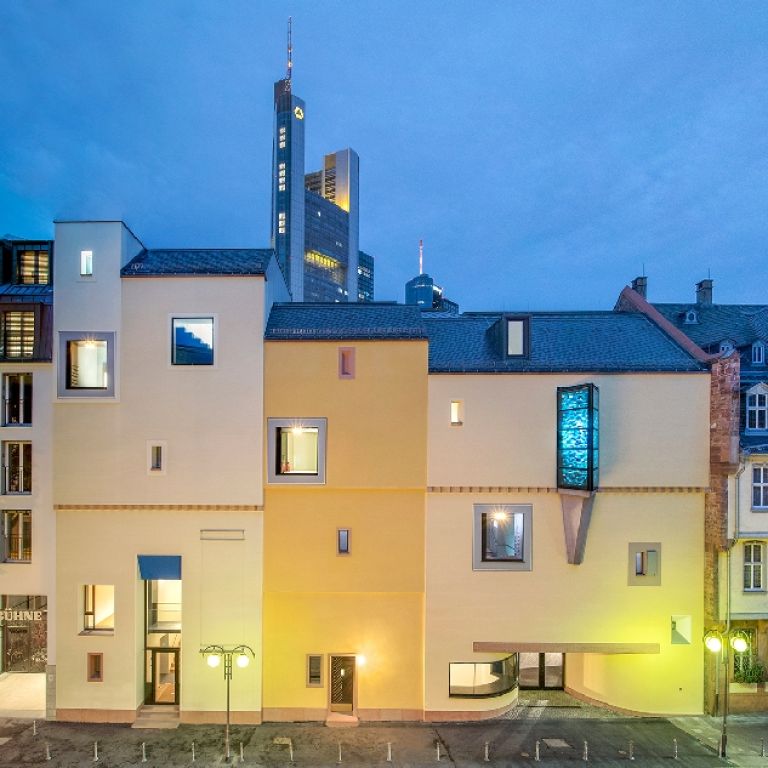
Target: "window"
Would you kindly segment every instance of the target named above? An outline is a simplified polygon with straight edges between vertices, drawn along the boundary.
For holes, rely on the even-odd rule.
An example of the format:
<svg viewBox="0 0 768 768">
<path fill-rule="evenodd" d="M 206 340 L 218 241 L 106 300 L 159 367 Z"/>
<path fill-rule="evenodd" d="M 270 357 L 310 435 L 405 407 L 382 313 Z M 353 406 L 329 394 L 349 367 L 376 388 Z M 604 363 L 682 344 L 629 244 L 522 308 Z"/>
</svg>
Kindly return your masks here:
<svg viewBox="0 0 768 768">
<path fill-rule="evenodd" d="M 83 590 L 83 628 L 84 632 L 109 631 L 114 631 L 114 585 L 84 585 Z"/>
<path fill-rule="evenodd" d="M 719 348 L 719 352 L 723 354 L 728 354 L 734 351 L 734 342 L 730 340 L 725 340 L 720 343 Z"/>
<path fill-rule="evenodd" d="M 27 441 L 4 441 L 2 445 L 3 475 L 2 494 L 26 494 L 31 493 L 32 475 L 32 443 Z"/>
<path fill-rule="evenodd" d="M 339 351 L 338 365 L 339 379 L 355 379 L 355 348 L 351 347 L 340 347 Z"/>
<path fill-rule="evenodd" d="M 450 406 L 450 424 L 454 426 L 459 426 L 463 425 L 463 401 L 459 400 L 452 400 Z"/>
<path fill-rule="evenodd" d="M 768 429 L 768 388 L 763 382 L 748 390 L 746 402 L 746 429 L 754 431 L 763 431 Z"/>
<path fill-rule="evenodd" d="M 739 632 L 743 635 L 747 643 L 747 649 L 741 653 L 734 651 L 733 658 L 733 672 L 737 682 L 750 672 L 756 661 L 756 653 L 755 630 L 751 629 L 743 629 L 739 628 Z"/>
<path fill-rule="evenodd" d="M 768 465 L 754 465 L 752 468 L 752 505 L 753 509 L 762 510 L 768 510 Z"/>
<path fill-rule="evenodd" d="M 350 530 L 346 528 L 337 529 L 337 553 L 341 555 L 346 555 L 350 553 Z"/>
<path fill-rule="evenodd" d="M 49 251 L 45 249 L 25 248 L 17 251 L 17 284 L 30 285 L 38 284 L 47 285 L 50 281 L 50 272 Z"/>
<path fill-rule="evenodd" d="M 318 419 L 268 419 L 268 478 L 270 483 L 324 484 L 325 477 L 326 418 Z"/>
<path fill-rule="evenodd" d="M 321 654 L 308 654 L 306 658 L 307 667 L 306 670 L 306 687 L 323 687 L 323 662 L 324 656 Z"/>
<path fill-rule="evenodd" d="M 763 365 L 765 362 L 765 344 L 761 341 L 757 341 L 753 343 L 751 351 L 751 362 L 755 365 Z"/>
<path fill-rule="evenodd" d="M 88 682 L 103 682 L 103 653 L 87 653 L 87 676 Z"/>
<path fill-rule="evenodd" d="M 628 544 L 628 586 L 661 586 L 661 546 L 660 542 L 646 543 L 636 543 Z"/>
<path fill-rule="evenodd" d="M 28 426 L 32 424 L 32 373 L 16 373 L 14 374 L 4 374 L 3 379 L 3 426 Z"/>
<path fill-rule="evenodd" d="M 697 324 L 698 322 L 697 314 L 695 310 L 688 310 L 685 314 L 684 324 Z"/>
<path fill-rule="evenodd" d="M 83 276 L 89 277 L 93 275 L 93 252 L 90 250 L 81 250 L 80 255 L 80 275 Z"/>
<path fill-rule="evenodd" d="M 147 469 L 149 474 L 156 475 L 164 475 L 166 464 L 166 443 L 163 441 L 147 441 Z"/>
<path fill-rule="evenodd" d="M 557 487 L 591 492 L 597 489 L 599 472 L 599 389 L 593 384 L 583 384 L 576 387 L 557 387 Z"/>
<path fill-rule="evenodd" d="M 473 570 L 531 570 L 531 542 L 532 534 L 531 519 L 532 507 L 528 505 L 509 505 L 475 504 L 474 512 Z"/>
<path fill-rule="evenodd" d="M 7 311 L 0 314 L 0 343 L 2 347 L 0 351 L 0 356 L 8 359 L 29 358 L 33 357 L 35 337 L 35 311 Z"/>
<path fill-rule="evenodd" d="M 518 686 L 518 657 L 516 653 L 499 660 L 488 662 L 455 662 L 449 664 L 449 697 L 490 697 L 502 695 Z"/>
<path fill-rule="evenodd" d="M 744 591 L 764 591 L 763 567 L 764 561 L 764 545 L 759 542 L 748 542 L 744 544 L 744 576 L 743 585 Z"/>
<path fill-rule="evenodd" d="M 513 317 L 509 316 L 505 318 L 506 340 L 506 354 L 510 357 L 520 357 L 529 355 L 529 341 L 528 334 L 529 318 L 525 317 Z"/>
<path fill-rule="evenodd" d="M 214 365 L 214 317 L 198 317 L 196 318 L 172 318 L 172 365 Z"/>
<path fill-rule="evenodd" d="M 2 532 L 3 536 L 2 556 L 3 562 L 31 562 L 32 537 L 31 526 L 31 512 L 27 510 L 5 510 L 2 514 L 3 519 Z"/>
<path fill-rule="evenodd" d="M 59 398 L 98 397 L 114 397 L 115 387 L 114 362 L 115 358 L 115 332 L 59 332 L 59 355 L 57 390 Z"/>
</svg>

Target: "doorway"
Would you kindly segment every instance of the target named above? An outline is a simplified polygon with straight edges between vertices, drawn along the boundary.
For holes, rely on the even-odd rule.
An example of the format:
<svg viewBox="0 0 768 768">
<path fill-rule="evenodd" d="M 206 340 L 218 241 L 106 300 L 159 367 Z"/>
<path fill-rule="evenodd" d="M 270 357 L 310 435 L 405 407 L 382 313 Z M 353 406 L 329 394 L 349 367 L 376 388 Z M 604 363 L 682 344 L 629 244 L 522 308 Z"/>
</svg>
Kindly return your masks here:
<svg viewBox="0 0 768 768">
<path fill-rule="evenodd" d="M 562 690 L 564 686 L 565 653 L 523 653 L 519 654 L 520 659 L 519 680 L 521 689 L 547 689 Z"/>
<path fill-rule="evenodd" d="M 349 714 L 354 711 L 355 655 L 336 656 L 332 655 L 330 659 L 331 672 L 330 677 L 330 711 Z"/>
<path fill-rule="evenodd" d="M 155 704 L 179 704 L 179 649 L 161 649 L 153 648 L 147 650 L 147 678 L 146 682 L 149 689 L 148 703 Z"/>
</svg>

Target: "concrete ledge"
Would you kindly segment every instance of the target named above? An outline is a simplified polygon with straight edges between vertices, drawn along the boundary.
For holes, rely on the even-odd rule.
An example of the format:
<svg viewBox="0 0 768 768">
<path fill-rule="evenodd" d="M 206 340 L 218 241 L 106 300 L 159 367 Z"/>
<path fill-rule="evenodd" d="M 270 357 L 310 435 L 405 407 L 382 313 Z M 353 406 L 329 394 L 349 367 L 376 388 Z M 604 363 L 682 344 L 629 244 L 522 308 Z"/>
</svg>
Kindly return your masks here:
<svg viewBox="0 0 768 768">
<path fill-rule="evenodd" d="M 473 710 L 437 711 L 425 711 L 424 716 L 425 721 L 430 722 L 447 722 L 480 721 L 490 719 L 501 716 L 510 710 L 517 704 L 517 697 L 515 700 L 501 707 L 482 711 Z"/>
<path fill-rule="evenodd" d="M 185 710 L 180 713 L 181 724 L 226 724 L 226 711 L 201 711 Z M 230 716 L 230 721 L 233 724 L 248 725 L 257 725 L 262 723 L 262 711 L 231 711 Z"/>
<path fill-rule="evenodd" d="M 136 717 L 136 710 L 130 710 L 88 709 L 68 709 L 56 708 L 56 720 L 63 722 L 106 723 L 133 723 Z"/>
</svg>

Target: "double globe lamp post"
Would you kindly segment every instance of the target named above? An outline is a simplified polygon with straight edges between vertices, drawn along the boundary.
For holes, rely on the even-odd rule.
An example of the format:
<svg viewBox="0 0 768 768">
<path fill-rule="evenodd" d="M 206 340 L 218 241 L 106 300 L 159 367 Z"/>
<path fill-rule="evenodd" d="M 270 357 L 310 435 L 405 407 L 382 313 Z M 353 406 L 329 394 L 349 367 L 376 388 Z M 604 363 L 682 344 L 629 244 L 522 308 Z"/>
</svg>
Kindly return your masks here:
<svg viewBox="0 0 768 768">
<path fill-rule="evenodd" d="M 736 653 L 744 653 L 749 649 L 749 643 L 746 633 L 741 630 L 726 630 L 722 632 L 716 629 L 712 629 L 705 632 L 704 641 L 705 647 L 714 654 L 719 654 L 723 669 L 722 704 L 722 726 L 719 750 L 719 756 L 725 759 L 727 751 L 727 721 L 729 705 L 729 658 L 728 647 L 732 648 Z M 716 671 L 716 681 L 718 676 Z"/>
<path fill-rule="evenodd" d="M 229 647 L 216 644 L 211 644 L 200 650 L 208 665 L 212 668 L 218 668 L 223 660 L 224 664 L 224 677 L 226 681 L 226 717 L 225 740 L 225 762 L 231 762 L 230 745 L 230 687 L 234 662 L 238 668 L 244 668 L 248 666 L 251 658 L 255 658 L 255 653 L 250 646 L 243 644 Z"/>
</svg>

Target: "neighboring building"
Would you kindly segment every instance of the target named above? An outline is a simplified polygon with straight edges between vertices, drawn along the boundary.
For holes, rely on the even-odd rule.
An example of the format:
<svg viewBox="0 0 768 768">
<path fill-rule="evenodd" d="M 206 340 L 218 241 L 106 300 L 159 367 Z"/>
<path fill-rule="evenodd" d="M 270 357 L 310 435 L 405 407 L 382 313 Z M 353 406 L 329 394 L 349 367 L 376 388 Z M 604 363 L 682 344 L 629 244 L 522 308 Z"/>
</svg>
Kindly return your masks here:
<svg viewBox="0 0 768 768">
<path fill-rule="evenodd" d="M 432 309 L 455 314 L 459 313 L 459 305 L 443 296 L 443 288 L 435 284 L 432 277 L 425 273 L 421 273 L 406 283 L 405 290 L 405 303 L 409 305 L 416 305 L 423 309 Z"/>
<path fill-rule="evenodd" d="M 702 710 L 703 557 L 704 499 L 708 481 L 709 377 L 707 368 L 640 314 L 570 312 L 566 313 L 466 314 L 456 318 L 423 316 L 429 340 L 429 392 L 426 530 L 425 716 L 432 721 L 486 717 L 505 711 L 517 698 L 518 662 L 520 687 L 563 687 L 575 695 L 639 713 L 696 713 Z"/>
<path fill-rule="evenodd" d="M 292 93 L 291 80 L 288 76 L 274 85 L 275 132 L 273 143 L 273 157 L 271 243 L 290 289 L 292 300 L 300 302 L 355 302 L 359 300 L 360 251 L 359 246 L 359 159 L 354 150 L 348 148 L 326 155 L 322 169 L 305 175 L 304 130 L 306 118 L 305 102 Z M 364 279 L 363 294 L 373 296 L 373 259 L 367 256 L 362 275 Z M 370 285 L 364 284 L 370 276 Z"/>
<path fill-rule="evenodd" d="M 374 301 L 374 257 L 363 251 L 359 251 L 358 258 L 358 301 L 363 302 L 370 302 Z"/>
<path fill-rule="evenodd" d="M 264 621 L 264 718 L 270 720 L 323 720 L 327 718 L 378 720 L 419 720 L 423 717 L 424 513 L 427 443 L 427 341 L 419 310 L 395 304 L 276 304 L 270 316 L 265 341 L 266 486 L 265 490 Z"/>
<path fill-rule="evenodd" d="M 0 670 L 3 675 L 20 673 L 38 675 L 36 707 L 28 716 L 54 715 L 54 688 L 46 685 L 46 674 L 55 671 L 56 636 L 53 619 L 55 615 L 55 522 L 51 495 L 52 473 L 52 417 L 50 392 L 53 386 L 51 359 L 53 298 L 52 272 L 53 241 L 6 239 L 0 240 L 0 377 L 2 381 L 2 412 L 0 416 L 0 447 L 3 471 L 0 480 Z M 0 708 L 8 710 L 11 706 L 0 698 Z"/>
<path fill-rule="evenodd" d="M 263 495 L 263 325 L 273 297 L 287 299 L 282 277 L 271 250 L 150 250 L 121 222 L 58 222 L 56 229 L 54 356 L 55 369 L 53 443 L 57 469 L 54 486 L 57 532 L 57 719 L 130 722 L 142 717 L 145 704 L 168 704 L 171 715 L 186 722 L 223 720 L 225 704 L 221 670 L 210 670 L 199 653 L 207 644 L 249 644 L 257 655 L 231 691 L 234 722 L 261 722 Z"/>
<path fill-rule="evenodd" d="M 639 278 L 623 291 L 618 305 L 642 309 L 663 327 L 671 334 L 685 335 L 712 362 L 711 434 L 712 456 L 706 539 L 707 628 L 742 630 L 750 646 L 744 654 L 732 653 L 729 661 L 728 678 L 737 682 L 752 682 L 764 676 L 768 661 L 768 588 L 766 584 L 766 548 L 768 544 L 768 370 L 766 352 L 768 345 L 768 305 L 726 305 L 713 302 L 713 281 L 705 278 L 696 285 L 695 299 L 685 303 L 647 303 L 647 278 Z M 729 706 L 737 710 L 768 708 L 768 696 L 733 692 Z M 714 657 L 709 666 L 707 701 L 709 710 L 717 709 L 715 694 L 722 686 Z"/>
</svg>

